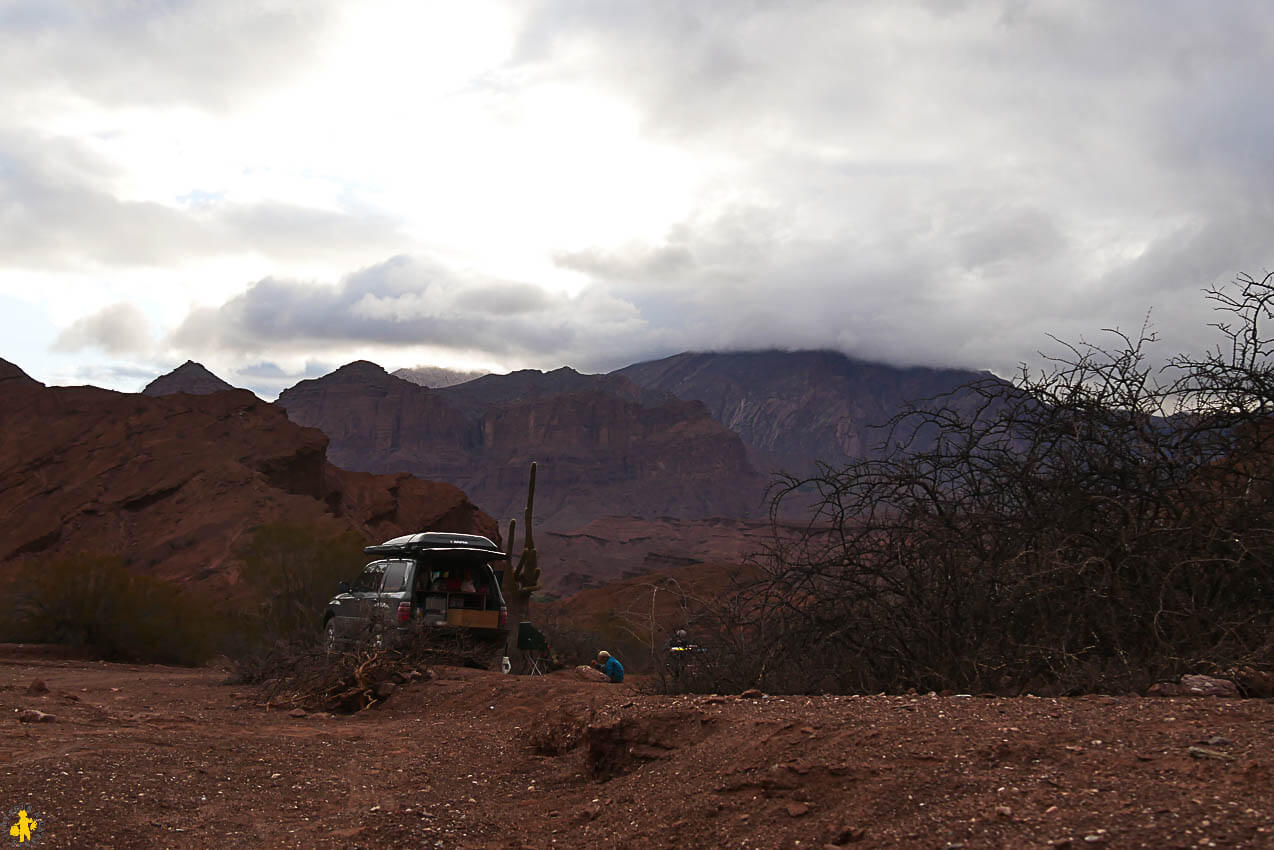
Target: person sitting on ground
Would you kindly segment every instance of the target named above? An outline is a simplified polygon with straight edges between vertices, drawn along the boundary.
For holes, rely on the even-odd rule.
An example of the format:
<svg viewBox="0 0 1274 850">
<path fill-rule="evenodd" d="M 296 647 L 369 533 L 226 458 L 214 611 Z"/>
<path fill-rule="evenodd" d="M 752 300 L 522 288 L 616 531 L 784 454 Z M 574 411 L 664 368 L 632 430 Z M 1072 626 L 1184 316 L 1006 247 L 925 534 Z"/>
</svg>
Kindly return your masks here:
<svg viewBox="0 0 1274 850">
<path fill-rule="evenodd" d="M 610 679 L 611 683 L 619 683 L 623 681 L 624 675 L 624 670 L 622 665 L 616 658 L 612 657 L 608 651 L 603 650 L 598 653 L 597 659 L 591 664 Z"/>
</svg>

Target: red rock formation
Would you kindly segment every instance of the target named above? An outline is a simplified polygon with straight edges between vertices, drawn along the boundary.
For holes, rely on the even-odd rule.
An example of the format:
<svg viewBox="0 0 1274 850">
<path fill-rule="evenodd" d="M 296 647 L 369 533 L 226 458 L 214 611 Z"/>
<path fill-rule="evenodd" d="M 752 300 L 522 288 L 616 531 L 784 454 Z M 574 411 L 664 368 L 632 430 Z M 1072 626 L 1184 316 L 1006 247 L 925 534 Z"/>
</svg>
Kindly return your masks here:
<svg viewBox="0 0 1274 850">
<path fill-rule="evenodd" d="M 496 522 L 476 508 L 457 487 L 398 475 L 376 476 L 339 469 L 326 461 L 327 439 L 321 432 L 293 424 L 282 410 L 242 389 L 206 395 L 142 396 L 87 387 L 47 388 L 0 359 L 0 505 L 0 571 L 9 571 L 18 560 L 45 559 L 82 552 L 120 554 L 138 569 L 183 582 L 233 583 L 232 552 L 253 527 L 263 522 L 283 520 L 311 525 L 321 535 L 353 528 L 373 542 L 411 531 L 435 529 L 497 535 Z"/>
<path fill-rule="evenodd" d="M 235 388 L 208 370 L 201 364 L 188 360 L 184 364 L 152 381 L 142 390 L 142 394 L 150 396 L 158 396 L 182 393 L 197 395 L 209 394 Z"/>
<path fill-rule="evenodd" d="M 536 517 L 548 527 L 569 528 L 608 514 L 688 517 L 757 515 L 765 483 L 750 467 L 740 438 L 712 420 L 703 405 L 644 391 L 624 378 L 582 375 L 566 368 L 552 373 L 525 372 L 483 378 L 443 390 L 429 390 L 391 376 L 373 364 L 358 361 L 317 380 L 304 381 L 281 394 L 278 402 L 294 421 L 320 429 L 331 438 L 331 457 L 343 466 L 377 472 L 404 471 L 457 484 L 496 516 L 519 516 L 524 505 L 527 465 L 532 458 L 540 463 Z"/>
</svg>

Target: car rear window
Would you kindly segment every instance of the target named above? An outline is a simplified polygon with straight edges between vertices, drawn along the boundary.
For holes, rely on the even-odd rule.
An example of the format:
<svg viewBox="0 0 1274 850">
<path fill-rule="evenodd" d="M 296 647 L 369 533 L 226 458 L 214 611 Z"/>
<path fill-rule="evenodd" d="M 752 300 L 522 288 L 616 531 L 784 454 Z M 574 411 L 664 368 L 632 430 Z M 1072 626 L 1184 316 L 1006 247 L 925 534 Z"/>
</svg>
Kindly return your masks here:
<svg viewBox="0 0 1274 850">
<path fill-rule="evenodd" d="M 410 561 L 391 561 L 386 566 L 382 588 L 383 593 L 393 593 L 400 592 L 406 589 L 406 575 Z"/>
</svg>

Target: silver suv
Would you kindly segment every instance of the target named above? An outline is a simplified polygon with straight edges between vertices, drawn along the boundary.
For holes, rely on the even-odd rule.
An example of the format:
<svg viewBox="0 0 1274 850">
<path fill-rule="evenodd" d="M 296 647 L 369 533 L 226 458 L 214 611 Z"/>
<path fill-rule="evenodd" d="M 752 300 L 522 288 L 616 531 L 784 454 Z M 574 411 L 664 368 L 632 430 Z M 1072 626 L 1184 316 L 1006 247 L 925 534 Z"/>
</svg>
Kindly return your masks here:
<svg viewBox="0 0 1274 850">
<path fill-rule="evenodd" d="M 323 621 L 326 646 L 331 650 L 348 643 L 362 641 L 389 645 L 400 643 L 414 623 L 476 631 L 476 636 L 493 640 L 507 637 L 507 610 L 500 588 L 504 569 L 493 569 L 492 562 L 507 561 L 507 557 L 491 539 L 475 535 L 430 532 L 401 536 L 363 550 L 366 554 L 381 557 L 367 564 L 353 584 L 341 582 L 341 592 L 329 601 Z"/>
</svg>

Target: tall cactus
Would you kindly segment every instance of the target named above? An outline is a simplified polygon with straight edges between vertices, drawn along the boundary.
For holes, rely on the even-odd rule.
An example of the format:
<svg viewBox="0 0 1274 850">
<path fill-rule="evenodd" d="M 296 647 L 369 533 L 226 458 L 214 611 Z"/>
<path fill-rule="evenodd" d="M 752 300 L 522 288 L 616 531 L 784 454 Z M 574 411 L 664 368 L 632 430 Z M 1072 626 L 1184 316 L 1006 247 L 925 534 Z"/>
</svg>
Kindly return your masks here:
<svg viewBox="0 0 1274 850">
<path fill-rule="evenodd" d="M 514 574 L 517 584 L 517 591 L 528 596 L 541 588 L 539 582 L 541 571 L 538 566 L 538 559 L 534 545 L 532 529 L 532 520 L 537 464 L 531 462 L 528 495 L 524 518 L 524 533 L 525 541 L 523 550 Z"/>
</svg>

